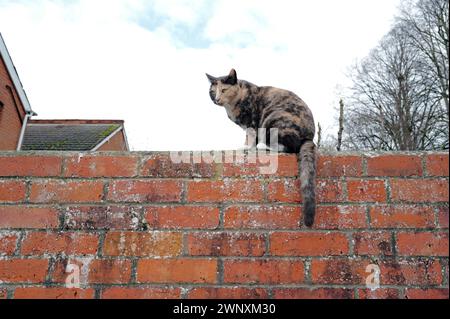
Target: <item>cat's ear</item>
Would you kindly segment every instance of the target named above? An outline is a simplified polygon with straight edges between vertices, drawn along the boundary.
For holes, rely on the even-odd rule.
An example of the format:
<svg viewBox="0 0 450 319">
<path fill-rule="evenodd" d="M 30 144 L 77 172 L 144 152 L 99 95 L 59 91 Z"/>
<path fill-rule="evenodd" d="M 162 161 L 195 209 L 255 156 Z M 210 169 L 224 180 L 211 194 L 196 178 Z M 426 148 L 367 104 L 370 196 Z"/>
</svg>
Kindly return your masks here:
<svg viewBox="0 0 450 319">
<path fill-rule="evenodd" d="M 210 75 L 206 73 L 206 75 L 211 84 L 216 84 L 218 80 L 217 78 Z"/>
<path fill-rule="evenodd" d="M 232 85 L 236 85 L 238 81 L 237 77 L 237 73 L 235 69 L 232 69 L 229 74 L 225 81 L 226 84 Z"/>
</svg>

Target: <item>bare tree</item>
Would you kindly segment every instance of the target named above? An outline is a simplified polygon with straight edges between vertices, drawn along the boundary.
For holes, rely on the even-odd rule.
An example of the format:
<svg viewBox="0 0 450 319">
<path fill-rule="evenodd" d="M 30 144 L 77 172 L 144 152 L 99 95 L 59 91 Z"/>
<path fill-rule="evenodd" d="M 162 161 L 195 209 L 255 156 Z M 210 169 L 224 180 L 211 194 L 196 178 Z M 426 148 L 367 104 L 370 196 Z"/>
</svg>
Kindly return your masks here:
<svg viewBox="0 0 450 319">
<path fill-rule="evenodd" d="M 448 148 L 448 137 L 447 126 L 443 120 L 442 110 L 440 101 L 433 99 L 434 87 L 434 79 L 427 75 L 427 66 L 423 61 L 421 52 L 412 45 L 403 23 L 399 23 L 385 36 L 377 48 L 372 51 L 370 55 L 354 68 L 352 76 L 353 84 L 348 102 L 346 121 L 346 144 L 348 148 L 378 150 L 420 150 L 443 149 Z"/>
<path fill-rule="evenodd" d="M 339 110 L 340 110 L 339 115 L 339 127 L 337 145 L 337 151 L 340 152 L 342 148 L 342 140 L 344 128 L 344 103 L 342 99 L 340 99 L 339 105 L 340 103 Z"/>
<path fill-rule="evenodd" d="M 424 76 L 428 77 L 427 82 L 433 89 L 428 98 L 434 98 L 439 100 L 446 112 L 447 130 L 449 121 L 449 0 L 419 0 L 413 3 L 409 0 L 404 2 L 400 15 L 398 19 L 403 27 L 403 31 L 408 37 L 412 45 L 422 56 L 421 62 L 424 64 Z"/>
</svg>

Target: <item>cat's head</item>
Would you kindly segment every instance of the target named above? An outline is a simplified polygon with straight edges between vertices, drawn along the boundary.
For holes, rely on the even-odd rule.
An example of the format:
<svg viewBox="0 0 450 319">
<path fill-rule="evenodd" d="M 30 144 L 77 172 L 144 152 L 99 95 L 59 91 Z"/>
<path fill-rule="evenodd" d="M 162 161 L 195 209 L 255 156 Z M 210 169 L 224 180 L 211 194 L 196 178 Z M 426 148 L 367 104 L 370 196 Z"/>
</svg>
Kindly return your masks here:
<svg viewBox="0 0 450 319">
<path fill-rule="evenodd" d="M 228 75 L 221 77 L 214 77 L 206 73 L 206 75 L 211 84 L 210 91 L 210 96 L 213 102 L 218 105 L 221 106 L 231 105 L 235 101 L 239 94 L 240 89 L 238 84 L 237 73 L 233 68 Z"/>
</svg>

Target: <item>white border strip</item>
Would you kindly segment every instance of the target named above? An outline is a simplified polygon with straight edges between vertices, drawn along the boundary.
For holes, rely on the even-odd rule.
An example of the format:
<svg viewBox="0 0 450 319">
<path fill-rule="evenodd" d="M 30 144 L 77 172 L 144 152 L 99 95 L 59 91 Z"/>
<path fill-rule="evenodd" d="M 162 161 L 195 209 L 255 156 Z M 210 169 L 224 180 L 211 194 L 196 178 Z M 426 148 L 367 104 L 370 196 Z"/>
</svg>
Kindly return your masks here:
<svg viewBox="0 0 450 319">
<path fill-rule="evenodd" d="M 104 145 L 110 140 L 118 133 L 125 128 L 121 125 L 120 127 L 113 132 L 106 138 L 89 152 L 94 152 L 96 151 Z"/>
</svg>

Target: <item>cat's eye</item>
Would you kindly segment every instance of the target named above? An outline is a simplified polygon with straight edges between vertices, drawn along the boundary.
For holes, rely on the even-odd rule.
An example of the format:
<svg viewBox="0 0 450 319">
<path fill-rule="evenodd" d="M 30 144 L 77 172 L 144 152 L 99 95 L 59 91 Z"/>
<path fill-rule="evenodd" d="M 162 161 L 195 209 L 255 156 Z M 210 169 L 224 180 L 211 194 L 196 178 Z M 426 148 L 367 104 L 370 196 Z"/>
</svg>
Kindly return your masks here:
<svg viewBox="0 0 450 319">
<path fill-rule="evenodd" d="M 221 93 L 225 93 L 226 91 L 226 89 L 222 89 L 221 92 Z"/>
</svg>

